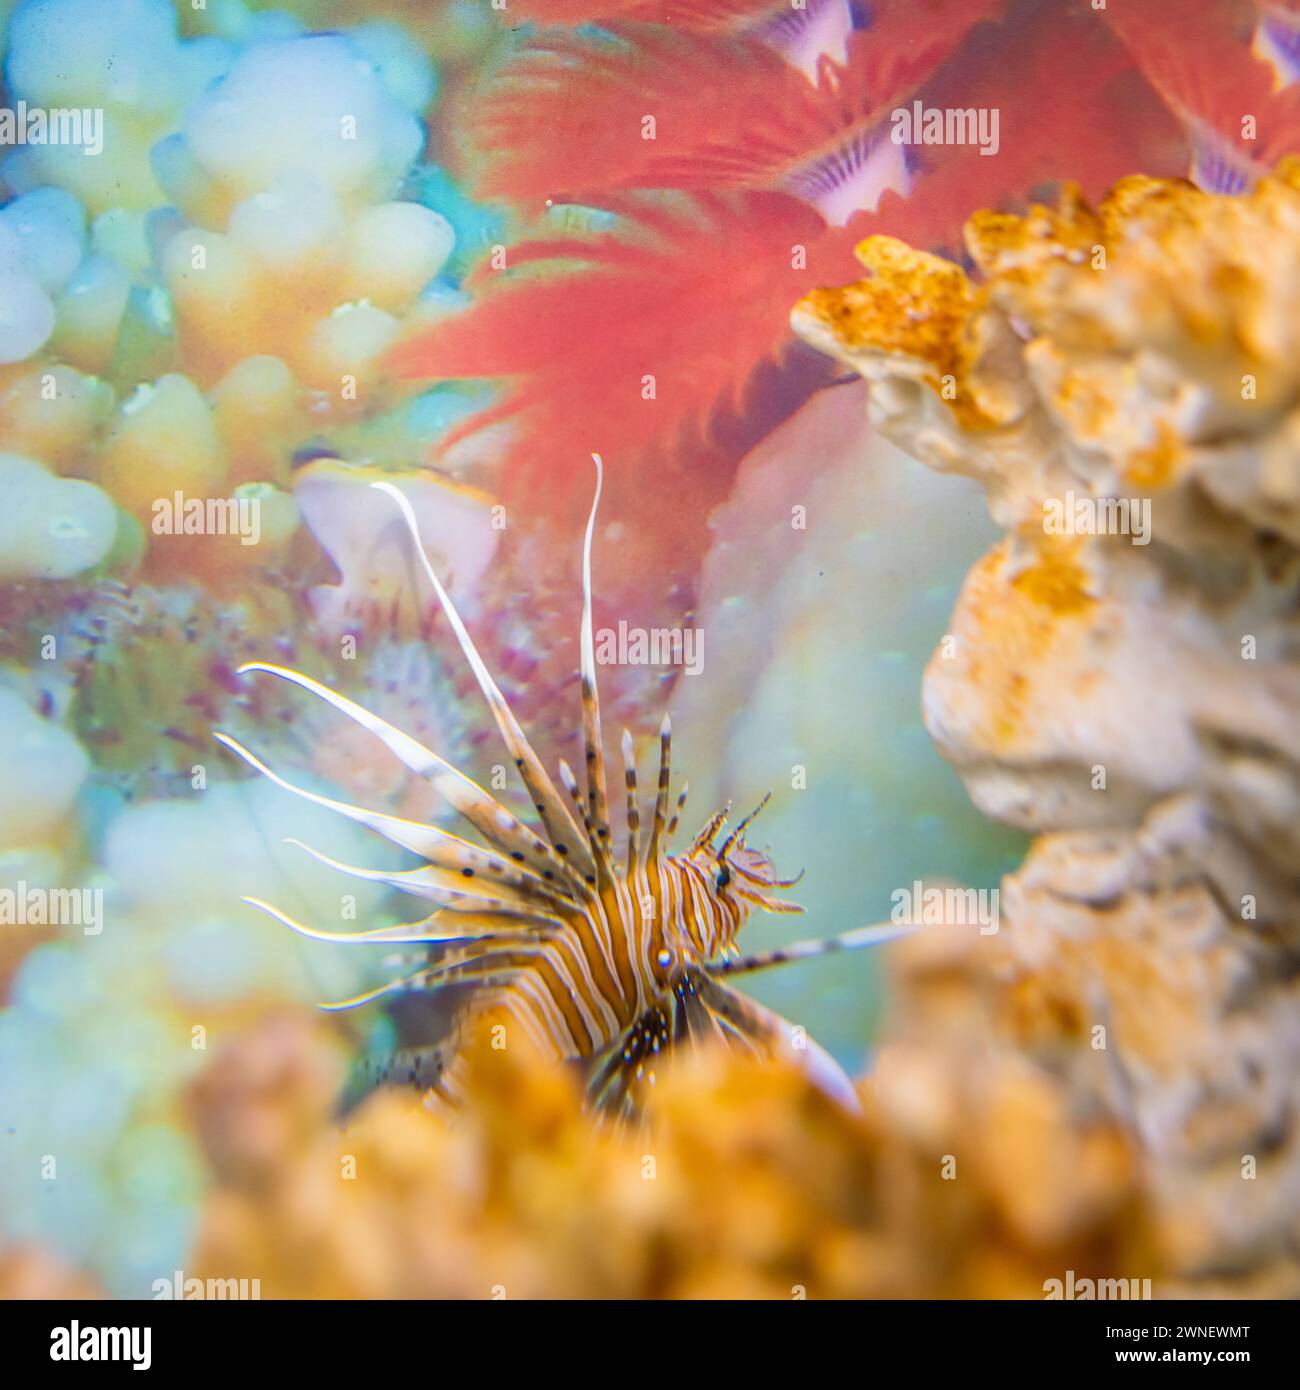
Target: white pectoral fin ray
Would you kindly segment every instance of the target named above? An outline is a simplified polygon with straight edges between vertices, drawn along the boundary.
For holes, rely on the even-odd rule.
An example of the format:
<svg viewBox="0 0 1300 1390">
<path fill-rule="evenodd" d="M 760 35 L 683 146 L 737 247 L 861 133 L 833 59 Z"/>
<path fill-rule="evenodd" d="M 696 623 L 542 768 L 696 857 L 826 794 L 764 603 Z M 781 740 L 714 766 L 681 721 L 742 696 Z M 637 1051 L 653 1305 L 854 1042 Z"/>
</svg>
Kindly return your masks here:
<svg viewBox="0 0 1300 1390">
<path fill-rule="evenodd" d="M 468 881 L 475 878 L 483 880 L 476 886 L 493 892 L 501 885 L 549 897 L 552 893 L 547 884 L 510 861 L 434 827 L 354 806 L 294 785 L 277 774 L 234 738 L 216 731 L 214 738 L 279 787 L 310 802 L 345 816 L 426 860 L 430 865 L 459 875 Z"/>
<path fill-rule="evenodd" d="M 259 672 L 269 674 L 296 685 L 332 706 L 374 735 L 413 772 L 422 777 L 491 844 L 509 854 L 522 854 L 525 860 L 559 871 L 564 867 L 552 849 L 498 801 L 436 753 L 380 717 L 302 673 L 269 663 L 251 662 L 239 667 L 239 673 Z"/>
<path fill-rule="evenodd" d="M 285 842 L 303 850 L 318 862 L 341 873 L 365 881 L 383 884 L 414 896 L 446 906 L 472 906 L 483 911 L 505 905 L 514 906 L 534 901 L 557 902 L 528 883 L 526 889 L 496 880 L 490 886 L 483 880 L 466 878 L 462 871 L 426 865 L 410 870 L 385 871 L 346 864 L 292 837 L 286 837 Z"/>
<path fill-rule="evenodd" d="M 605 881 L 613 881 L 613 868 L 610 856 L 608 800 L 594 645 L 592 597 L 591 555 L 595 524 L 603 486 L 603 464 L 599 455 L 592 454 L 597 470 L 597 486 L 584 535 L 583 554 L 583 603 L 580 638 L 581 686 L 584 743 L 588 792 L 588 808 L 592 850 Z"/>
<path fill-rule="evenodd" d="M 411 974 L 348 999 L 318 1006 L 323 1010 L 333 1012 L 355 1008 L 391 994 L 416 990 L 433 991 L 459 984 L 474 984 L 484 989 L 505 985 L 545 947 L 534 944 L 516 946 L 508 944 L 501 946 L 490 946 L 481 952 L 468 957 L 423 968 Z"/>
<path fill-rule="evenodd" d="M 311 928 L 258 898 L 246 897 L 242 901 L 259 909 L 294 932 L 314 941 L 336 944 L 444 946 L 471 954 L 461 959 L 421 967 L 414 972 L 343 1000 L 318 1005 L 325 1012 L 347 1011 L 405 991 L 438 989 L 476 975 L 481 986 L 505 959 L 543 949 L 552 925 L 545 919 L 519 914 L 518 923 L 512 927 L 509 918 L 495 912 L 486 916 L 465 914 L 466 922 L 444 928 L 436 924 L 459 915 L 447 909 L 419 922 L 354 933 L 334 933 Z"/>
<path fill-rule="evenodd" d="M 563 921 L 543 915 L 514 910 L 443 909 L 419 921 L 359 932 L 329 932 L 310 927 L 290 917 L 274 906 L 256 898 L 244 897 L 243 902 L 259 909 L 296 933 L 309 939 L 337 944 L 400 944 L 468 946 L 486 942 L 499 942 L 517 945 L 522 942 L 536 943 L 563 929 Z"/>
<path fill-rule="evenodd" d="M 370 485 L 391 495 L 401 510 L 415 545 L 416 553 L 433 588 L 443 611 L 475 676 L 556 851 L 584 875 L 594 874 L 594 866 L 584 833 L 574 820 L 478 652 L 460 616 L 432 566 L 420 540 L 417 520 L 407 498 L 395 485 L 385 482 L 375 482 Z"/>
<path fill-rule="evenodd" d="M 353 933 L 322 931 L 298 922 L 272 905 L 256 898 L 245 897 L 244 902 L 259 909 L 296 933 L 311 940 L 340 944 L 436 944 L 467 945 L 484 939 L 486 934 L 480 931 L 467 934 L 463 928 L 438 927 L 439 913 L 417 922 Z"/>
</svg>

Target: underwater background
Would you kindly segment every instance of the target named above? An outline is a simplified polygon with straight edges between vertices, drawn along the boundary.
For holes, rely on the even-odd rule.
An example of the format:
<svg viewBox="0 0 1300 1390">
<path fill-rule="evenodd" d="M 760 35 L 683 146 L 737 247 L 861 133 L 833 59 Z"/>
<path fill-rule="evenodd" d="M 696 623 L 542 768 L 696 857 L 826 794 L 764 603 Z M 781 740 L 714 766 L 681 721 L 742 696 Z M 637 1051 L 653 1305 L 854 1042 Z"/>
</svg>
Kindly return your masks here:
<svg viewBox="0 0 1300 1390">
<path fill-rule="evenodd" d="M 1255 144 L 1239 137 L 1241 63 L 1274 103 L 1289 102 L 1297 46 L 1287 7 L 1211 4 L 1180 28 L 1169 5 L 1065 0 L 656 4 L 654 0 L 333 0 L 262 6 L 240 0 L 0 0 L 3 108 L 16 112 L 0 167 L 0 889 L 88 890 L 95 920 L 0 924 L 0 1249 L 34 1249 L 113 1296 L 148 1297 L 155 1280 L 188 1267 L 212 1181 L 190 1099 L 221 1049 L 383 979 L 379 964 L 290 934 L 241 901 L 261 897 L 306 922 L 339 921 L 340 881 L 286 837 L 353 865 L 391 869 L 404 861 L 361 829 L 254 777 L 212 739 L 228 730 L 291 781 L 341 800 L 445 825 L 448 809 L 364 733 L 294 688 L 235 670 L 249 659 L 290 665 L 351 696 L 492 787 L 505 750 L 375 479 L 397 482 L 484 656 L 549 768 L 577 747 L 581 535 L 599 451 L 608 474 L 593 562 L 597 628 L 699 632 L 697 663 L 616 661 L 600 669 L 610 752 L 625 725 L 648 758 L 664 710 L 674 718 L 674 772 L 691 780 L 689 829 L 731 799 L 740 812 L 773 793 L 757 832 L 807 916 L 753 921 L 747 951 L 889 919 L 892 894 L 920 879 L 991 888 L 1023 858 L 1027 836 L 983 817 L 923 729 L 918 691 L 966 573 L 999 534 L 973 481 L 929 472 L 871 432 L 863 384 L 793 337 L 788 314 L 802 294 L 855 277 L 854 245 L 881 231 L 966 262 L 959 229 L 976 208 L 1021 209 L 1073 179 L 1091 196 L 1136 170 L 1232 193 L 1293 145 L 1289 106 Z M 877 960 L 858 952 L 756 978 L 753 994 L 802 1024 L 855 1075 L 869 1066 L 883 1003 Z M 997 110 L 997 149 L 891 140 L 891 112 L 917 103 Z M 390 1024 L 375 1010 L 325 1023 L 344 1062 L 384 1046 Z M 373 927 L 401 921 L 404 904 L 378 885 L 348 886 L 350 921 Z M 85 115 L 79 143 L 43 142 L 23 115 L 57 108 Z"/>
</svg>

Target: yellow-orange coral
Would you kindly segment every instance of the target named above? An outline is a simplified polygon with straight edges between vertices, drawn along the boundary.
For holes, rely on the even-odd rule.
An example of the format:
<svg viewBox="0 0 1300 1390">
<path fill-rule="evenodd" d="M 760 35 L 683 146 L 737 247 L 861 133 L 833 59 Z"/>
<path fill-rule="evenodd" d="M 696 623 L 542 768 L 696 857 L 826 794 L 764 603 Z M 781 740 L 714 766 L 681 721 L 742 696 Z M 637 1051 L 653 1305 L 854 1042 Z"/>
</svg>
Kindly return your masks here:
<svg viewBox="0 0 1300 1390">
<path fill-rule="evenodd" d="M 1017 1058 L 939 1059 L 906 1045 L 887 1057 L 860 1118 L 839 1110 L 792 1068 L 750 1062 L 720 1051 L 693 1056 L 666 1074 L 646 1130 L 633 1134 L 595 1126 L 569 1074 L 510 1052 L 483 1052 L 477 1059 L 466 1110 L 452 1117 L 429 1114 L 390 1094 L 374 1099 L 341 1131 L 324 1121 L 302 1130 L 295 1117 L 324 1114 L 326 1094 L 313 1059 L 320 1045 L 305 1028 L 247 1042 L 217 1063 L 195 1100 L 220 1185 L 208 1205 L 197 1260 L 205 1274 L 259 1276 L 264 1296 L 693 1297 L 1042 1296 L 1044 1282 L 1070 1268 L 1151 1274 L 1154 1267 L 1139 1175 L 1130 1146 L 1113 1122 L 1074 1111 L 1070 1097 L 1050 1075 Z M 283 1135 L 275 1163 L 249 1162 L 220 1136 L 248 1132 Z M 917 1118 L 934 1099 L 934 1117 Z"/>
<path fill-rule="evenodd" d="M 916 360 L 926 366 L 921 379 L 945 400 L 968 428 L 989 428 L 997 422 L 975 392 L 969 379 L 977 353 L 973 322 L 984 298 L 956 265 L 940 257 L 917 251 L 892 237 L 877 235 L 862 241 L 855 252 L 872 277 L 839 289 L 819 289 L 804 298 L 797 311 L 802 332 L 816 340 L 827 339 L 848 355 L 864 349 Z"/>
</svg>

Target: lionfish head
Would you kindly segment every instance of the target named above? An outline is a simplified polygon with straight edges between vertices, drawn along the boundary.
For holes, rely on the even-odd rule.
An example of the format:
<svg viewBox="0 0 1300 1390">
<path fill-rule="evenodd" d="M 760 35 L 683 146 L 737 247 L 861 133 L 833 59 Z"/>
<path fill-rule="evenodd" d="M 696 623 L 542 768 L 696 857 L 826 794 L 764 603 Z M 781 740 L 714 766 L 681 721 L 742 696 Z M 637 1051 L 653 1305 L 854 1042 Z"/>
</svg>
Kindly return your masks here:
<svg viewBox="0 0 1300 1390">
<path fill-rule="evenodd" d="M 745 831 L 771 799 L 768 793 L 750 814 L 744 817 L 718 849 L 713 846 L 710 828 L 719 826 L 726 812 L 720 812 L 696 841 L 696 849 L 704 852 L 704 867 L 712 874 L 714 890 L 719 897 L 730 902 L 743 916 L 755 909 L 779 913 L 799 913 L 803 908 L 776 897 L 776 890 L 791 887 L 802 877 L 802 872 L 793 879 L 781 879 L 768 855 L 745 845 Z"/>
</svg>

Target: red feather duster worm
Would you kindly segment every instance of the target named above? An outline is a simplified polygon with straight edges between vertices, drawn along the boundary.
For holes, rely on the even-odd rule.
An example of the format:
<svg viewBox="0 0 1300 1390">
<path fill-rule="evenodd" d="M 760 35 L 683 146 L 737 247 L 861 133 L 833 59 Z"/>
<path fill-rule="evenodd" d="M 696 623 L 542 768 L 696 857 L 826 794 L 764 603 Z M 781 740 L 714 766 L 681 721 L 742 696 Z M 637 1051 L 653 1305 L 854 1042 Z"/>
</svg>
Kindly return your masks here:
<svg viewBox="0 0 1300 1390">
<path fill-rule="evenodd" d="M 1257 11 L 1238 0 L 1198 0 L 1194 6 L 1175 0 L 1146 0 L 1140 5 L 1116 6 L 1107 11 L 1108 21 L 1130 50 L 1135 62 L 1177 120 L 1189 157 L 1188 173 L 1199 185 L 1215 192 L 1239 192 L 1248 187 L 1282 156 L 1300 148 L 1300 84 L 1278 89 L 1278 77 L 1273 67 L 1250 51 Z"/>
<path fill-rule="evenodd" d="M 788 342 L 789 307 L 806 286 L 852 273 L 854 234 L 829 237 L 823 220 L 804 203 L 780 193 L 738 192 L 664 195 L 614 194 L 601 201 L 622 219 L 616 231 L 598 235 L 529 241 L 511 251 L 512 275 L 481 273 L 470 284 L 485 291 L 473 307 L 400 348 L 394 359 L 399 372 L 430 377 L 490 377 L 502 379 L 501 399 L 448 435 L 444 448 L 500 419 L 517 422 L 510 457 L 511 495 L 525 513 L 579 517 L 590 499 L 592 450 L 610 462 L 607 515 L 636 520 L 617 566 L 633 581 L 655 575 L 685 580 L 707 541 L 707 510 L 725 496 L 728 479 L 717 417 L 744 413 L 748 386 L 761 363 L 776 361 Z M 671 529 L 644 525 L 657 516 Z"/>
<path fill-rule="evenodd" d="M 500 384 L 499 402 L 463 425 L 444 447 L 494 422 L 511 422 L 499 487 L 543 537 L 568 539 L 590 497 L 589 453 L 604 454 L 609 489 L 605 514 L 624 539 L 601 558 L 602 586 L 616 616 L 680 620 L 708 536 L 708 510 L 726 495 L 741 453 L 827 379 L 790 339 L 789 308 L 810 287 L 859 275 L 851 247 L 871 232 L 886 232 L 960 256 L 960 225 L 976 207 L 1018 205 L 1069 177 L 1094 194 L 1127 172 L 1176 173 L 1205 166 L 1197 150 L 1229 138 L 1229 163 L 1241 153 L 1227 120 L 1247 94 L 1267 135 L 1250 154 L 1257 164 L 1294 145 L 1294 90 L 1271 93 L 1272 67 L 1249 54 L 1248 6 L 1229 0 L 1145 0 L 1094 10 L 1088 0 L 869 0 L 864 17 L 845 0 L 807 0 L 807 9 L 737 0 L 512 0 L 511 23 L 521 14 L 543 26 L 516 38 L 508 58 L 473 90 L 455 121 L 472 143 L 467 170 L 478 194 L 509 202 L 533 230 L 507 252 L 505 268 L 479 271 L 471 307 L 404 342 L 393 359 L 400 374 L 420 378 L 489 378 Z M 998 118 L 997 153 L 957 144 L 897 143 L 893 113 L 919 108 L 985 108 Z M 539 221 L 548 202 L 576 202 L 612 215 L 610 230 L 556 237 Z"/>
</svg>

